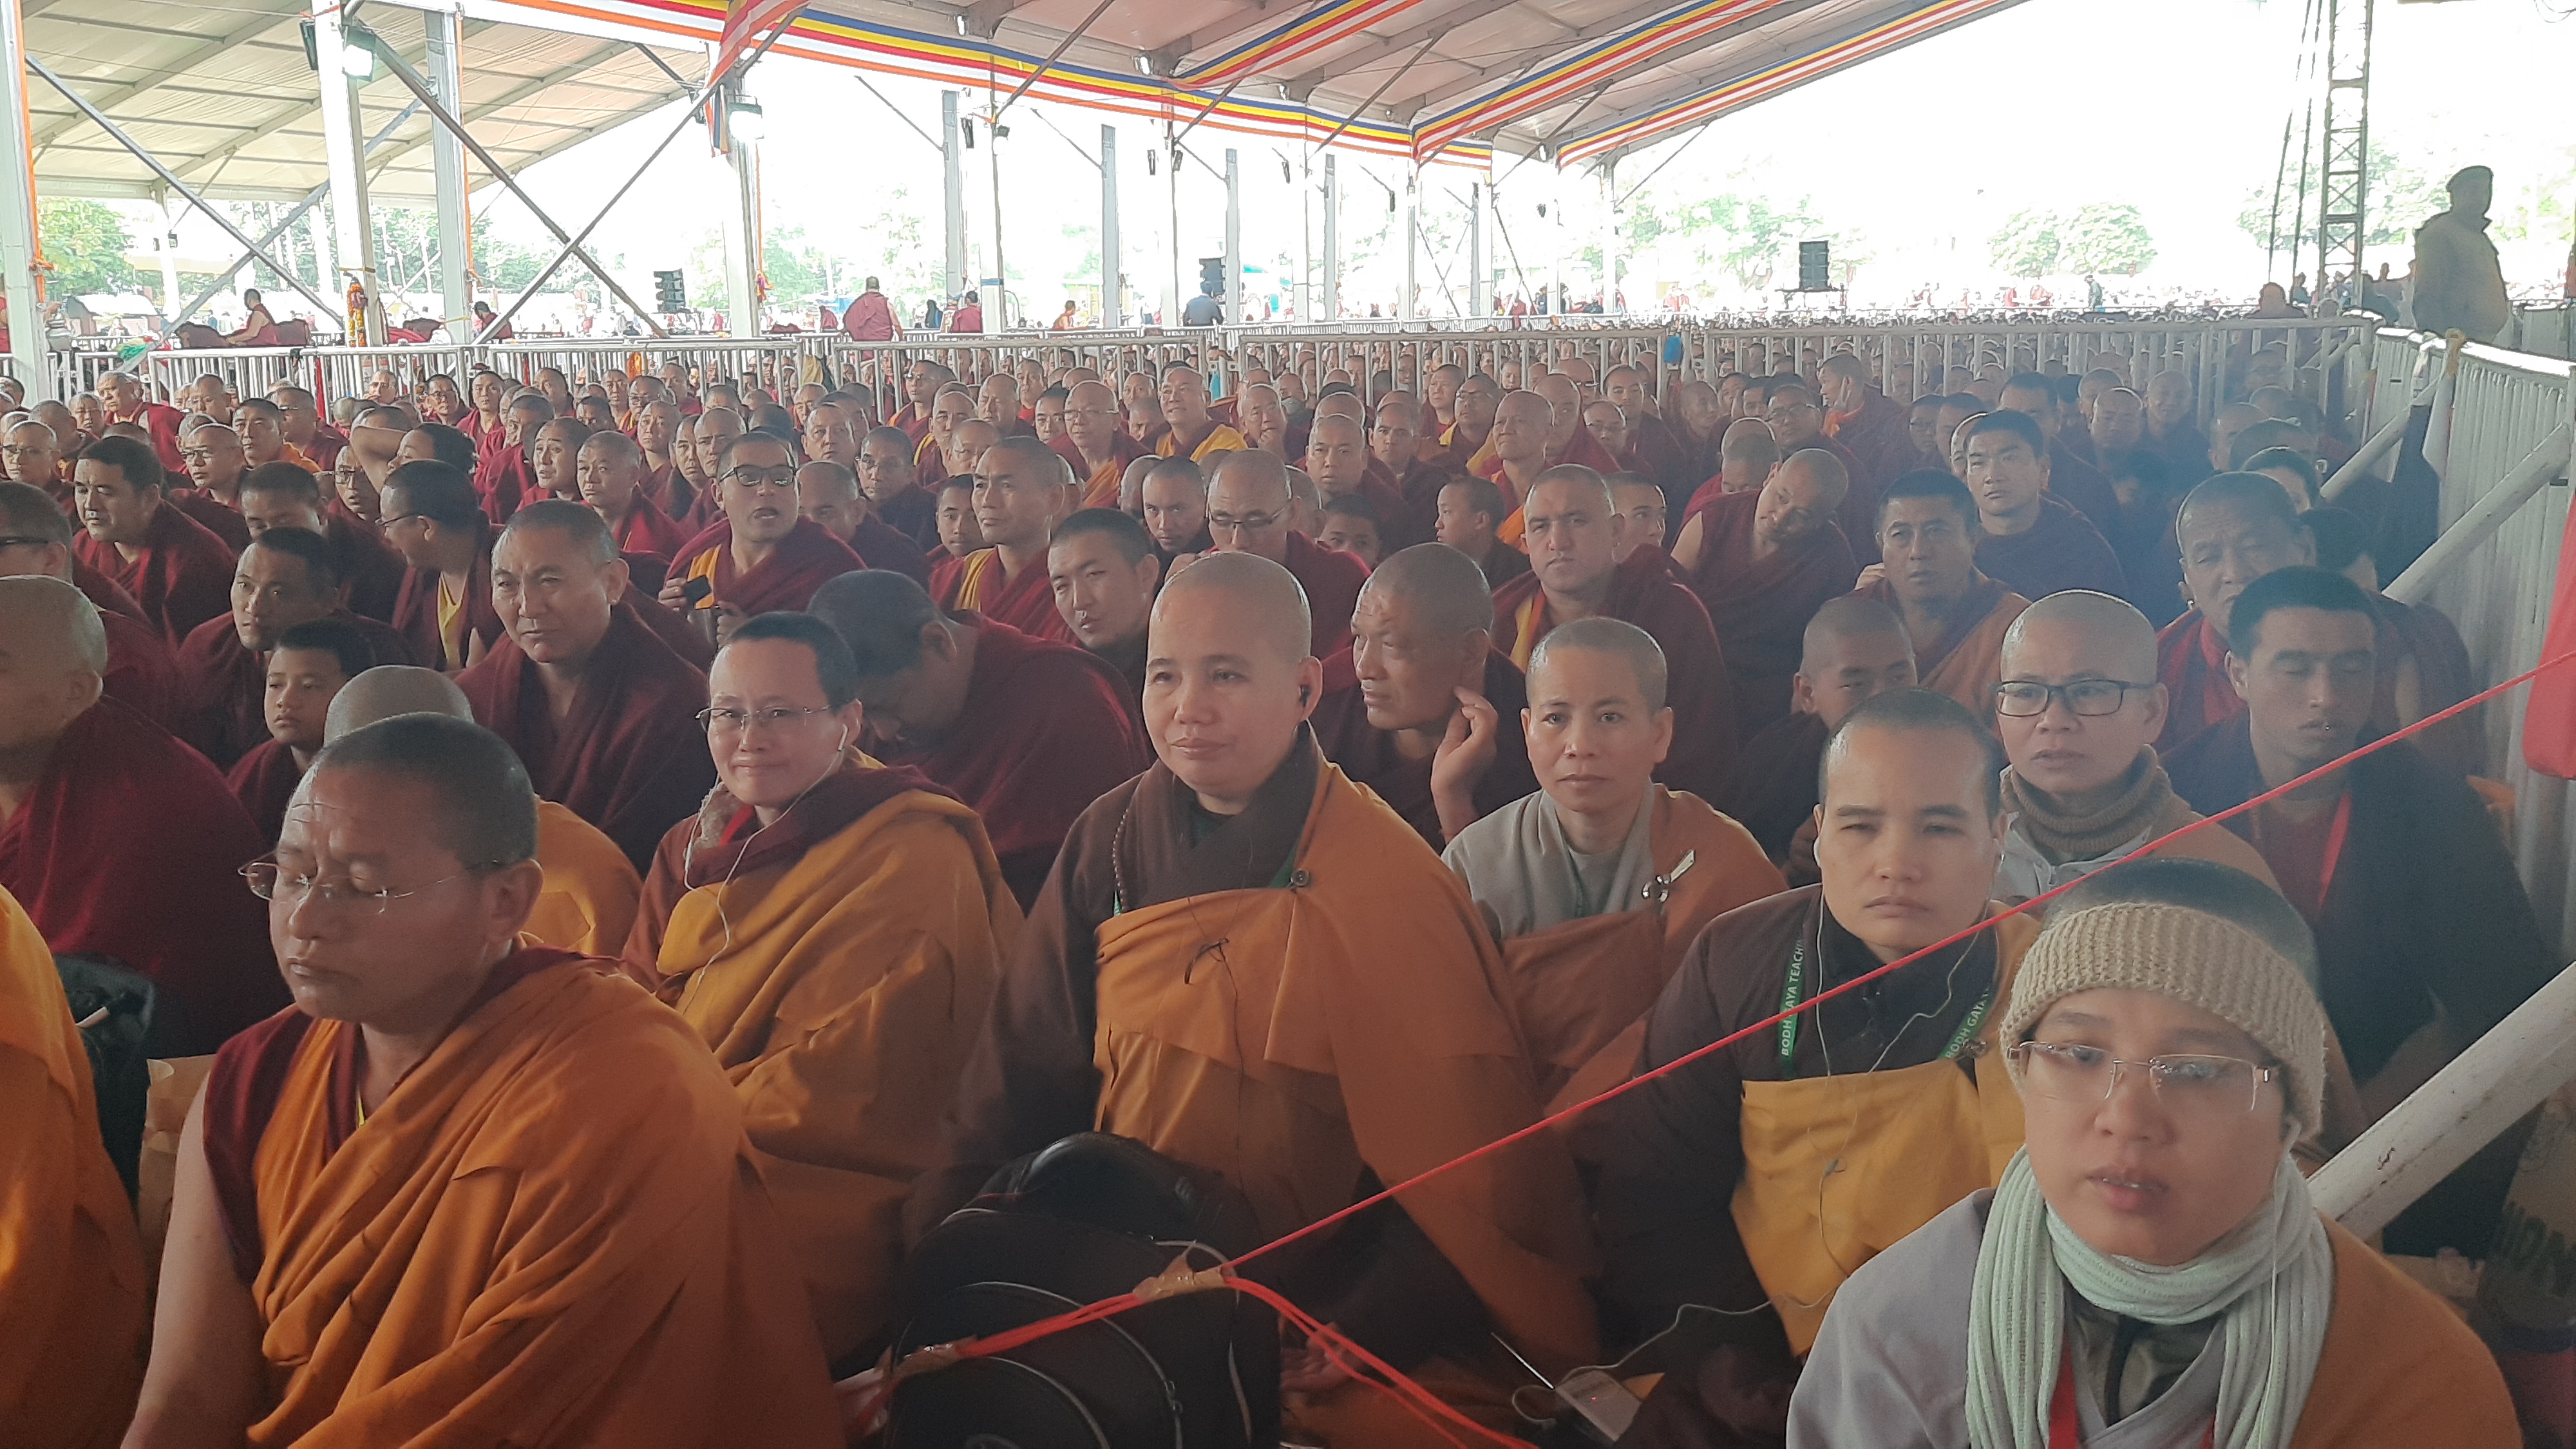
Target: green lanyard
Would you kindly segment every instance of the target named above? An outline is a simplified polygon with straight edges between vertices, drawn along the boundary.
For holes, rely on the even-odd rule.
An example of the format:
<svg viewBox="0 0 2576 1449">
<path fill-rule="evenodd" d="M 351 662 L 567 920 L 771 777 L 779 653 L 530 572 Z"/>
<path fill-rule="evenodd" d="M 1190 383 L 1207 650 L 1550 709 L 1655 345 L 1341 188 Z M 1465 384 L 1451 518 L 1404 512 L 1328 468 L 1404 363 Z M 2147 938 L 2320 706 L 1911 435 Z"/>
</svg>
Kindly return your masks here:
<svg viewBox="0 0 2576 1449">
<path fill-rule="evenodd" d="M 1954 1060 L 1975 1037 L 1991 1005 L 1993 993 L 1992 986 L 1960 1023 L 1939 1056 L 1938 1060 Z M 1803 1000 L 1803 978 L 1806 959 L 1806 944 L 1802 938 L 1794 949 L 1786 968 L 1783 993 L 1779 1010 L 1784 1013 L 1794 1013 Z M 1802 1013 L 1788 1015 L 1779 1023 L 1779 1080 L 1786 1081 L 1796 1080 L 1795 1051 Z"/>
</svg>

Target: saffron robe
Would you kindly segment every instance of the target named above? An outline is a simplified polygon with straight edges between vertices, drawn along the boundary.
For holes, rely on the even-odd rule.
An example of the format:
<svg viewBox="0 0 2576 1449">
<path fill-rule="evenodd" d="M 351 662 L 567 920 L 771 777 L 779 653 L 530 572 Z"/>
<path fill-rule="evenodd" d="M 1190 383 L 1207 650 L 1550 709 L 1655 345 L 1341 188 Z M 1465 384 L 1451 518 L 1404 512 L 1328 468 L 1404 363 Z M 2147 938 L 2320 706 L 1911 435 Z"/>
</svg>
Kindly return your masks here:
<svg viewBox="0 0 2576 1449">
<path fill-rule="evenodd" d="M 942 561 L 932 567 L 932 596 L 943 610 L 972 611 L 1001 622 L 1026 635 L 1068 645 L 1074 642 L 1070 629 L 1056 609 L 1042 551 L 1015 577 L 1006 578 L 999 548 L 988 546 L 960 558 Z"/>
<path fill-rule="evenodd" d="M 1839 529 L 1822 527 L 1764 558 L 1756 558 L 1754 533 L 1759 491 L 1727 495 L 1703 488 L 1704 507 L 1695 499 L 1702 520 L 1703 546 L 1698 566 L 1688 581 L 1707 609 L 1732 678 L 1739 739 L 1750 737 L 1789 712 L 1792 679 L 1803 657 L 1803 634 L 1807 623 L 1826 601 L 1849 591 L 1859 569 Z"/>
<path fill-rule="evenodd" d="M 1862 1267 L 1844 1286 L 1806 1365 L 1790 1407 L 1788 1443 L 1800 1449 L 1865 1442 L 1894 1449 L 1966 1449 L 1967 1316 L 1992 1193 L 1981 1190 Z M 2332 1220 L 2327 1221 L 2334 1268 L 2331 1310 L 2310 1390 L 2296 1417 L 2289 1449 L 2341 1449 L 2361 1445 L 2405 1445 L 2420 1449 L 2485 1449 L 2522 1442 L 2512 1400 L 2492 1353 L 2443 1301 Z M 2153 1430 L 2157 1421 L 2170 1421 L 2170 1433 L 2126 1436 L 2148 1449 L 2190 1449 L 2203 1443 L 2215 1412 L 2223 1348 L 2215 1335 L 2196 1362 L 2161 1395 L 2120 1422 L 2122 1430 Z M 2080 1374 L 2074 1379 L 2085 1424 L 2100 1425 L 2099 1387 Z"/>
<path fill-rule="evenodd" d="M 270 739 L 264 701 L 266 656 L 242 644 L 229 611 L 193 630 L 176 655 L 178 735 L 201 752 L 220 769 L 226 769 Z M 375 664 L 412 665 L 416 660 L 405 637 L 390 626 L 349 613 L 344 607 L 330 616 L 353 627 L 366 638 Z"/>
<path fill-rule="evenodd" d="M 1735 752 L 1737 714 L 1727 662 L 1703 604 L 1675 576 L 1661 550 L 1638 550 L 1614 569 L 1601 613 L 1644 629 L 1662 649 L 1667 668 L 1667 703 L 1673 713 L 1673 739 L 1666 758 L 1654 773 L 1657 780 L 1705 799 L 1715 799 L 1729 777 Z M 1537 643 L 1555 624 L 1537 574 L 1520 576 L 1495 593 L 1494 644 L 1525 671 Z"/>
<path fill-rule="evenodd" d="M 197 625 L 229 611 L 231 583 L 238 557 L 222 540 L 166 501 L 153 515 L 134 560 L 128 561 L 116 545 L 99 543 L 85 532 L 74 535 L 75 556 L 132 596 L 174 651 Z"/>
<path fill-rule="evenodd" d="M 1436 851 L 1446 842 L 1432 788 L 1432 757 L 1411 760 L 1398 753 L 1391 733 L 1369 724 L 1351 650 L 1346 647 L 1325 662 L 1322 696 L 1311 717 L 1316 738 L 1326 757 L 1354 782 L 1369 789 Z M 1495 709 L 1497 729 L 1493 758 L 1471 793 L 1480 819 L 1533 792 L 1538 786 L 1530 766 L 1521 715 L 1527 704 L 1523 672 L 1507 655 L 1489 647 L 1480 692 Z"/>
<path fill-rule="evenodd" d="M 2040 518 L 2030 529 L 2012 536 L 1982 535 L 1974 550 L 1978 569 L 2026 598 L 2034 600 L 2062 590 L 2081 589 L 2126 596 L 2126 577 L 2114 549 L 2084 515 L 2053 495 L 2042 494 Z"/>
<path fill-rule="evenodd" d="M 14 1449 L 116 1449 L 141 1385 L 147 1308 L 145 1269 L 132 1209 L 103 1143 L 89 1061 L 46 941 L 17 902 L 0 893 L 0 1100 L 10 1105 L 0 1116 L 0 1326 L 0 1420 Z"/>
<path fill-rule="evenodd" d="M 1083 507 L 1118 507 L 1125 470 L 1136 458 L 1151 455 L 1121 429 L 1112 434 L 1110 458 L 1095 468 L 1086 461 L 1080 449 L 1068 435 L 1050 441 L 1049 448 L 1066 462 L 1074 480 L 1084 491 Z"/>
<path fill-rule="evenodd" d="M 1922 686 L 1950 696 L 1982 721 L 1992 719 L 1995 687 L 2001 682 L 2001 652 L 2004 636 L 2031 601 L 1980 572 L 1966 594 L 1946 614 L 1940 639 L 1930 644 L 1914 638 L 1917 678 Z M 1882 579 L 1855 593 L 1878 600 L 1903 618 L 1903 610 L 1891 585 Z"/>
<path fill-rule="evenodd" d="M 20 901 L 56 954 L 108 956 L 155 980 L 179 1026 L 172 1055 L 201 1055 L 285 1003 L 287 996 L 270 948 L 266 909 L 238 878 L 237 869 L 269 849 L 219 772 L 176 738 L 116 701 L 103 700 L 72 723 L 57 741 L 36 784 L 15 815 L 0 824 L 0 887 Z"/>
<path fill-rule="evenodd" d="M 674 570 L 687 579 L 708 578 L 714 591 L 696 606 L 704 610 L 728 605 L 748 615 L 779 611 L 804 612 L 823 583 L 841 575 L 867 567 L 859 555 L 816 523 L 800 518 L 767 558 L 747 572 L 738 573 L 733 555 L 731 523 L 720 519 L 682 548 L 683 558 L 674 560 Z"/>
<path fill-rule="evenodd" d="M 492 536 L 487 529 L 480 538 L 461 599 L 464 651 L 451 658 L 441 633 L 439 600 L 443 577 L 436 569 L 409 569 L 394 610 L 393 626 L 404 635 L 413 655 L 422 665 L 453 674 L 465 669 L 477 639 L 486 653 L 498 644 L 505 631 L 492 600 L 491 569 Z"/>
<path fill-rule="evenodd" d="M 1239 430 L 1211 418 L 1209 429 L 1197 441 L 1184 447 L 1176 431 L 1167 428 L 1153 444 L 1152 451 L 1162 457 L 1186 456 L 1195 461 L 1203 463 L 1213 454 L 1224 451 L 1245 451 L 1251 446 Z"/>
<path fill-rule="evenodd" d="M 716 778 L 703 733 L 694 717 L 707 701 L 707 677 L 664 645 L 634 610 L 621 602 L 583 675 L 569 713 L 557 720 L 537 666 L 508 638 L 457 679 L 479 722 L 507 740 L 522 760 L 538 795 L 561 803 L 608 835 L 640 870 L 671 823 L 689 816 Z"/>
<path fill-rule="evenodd" d="M 961 1085 L 941 1166 L 918 1182 L 907 1224 L 917 1232 L 963 1201 L 1001 1164 L 1080 1130 L 1124 1134 L 1185 1163 L 1218 1172 L 1247 1195 L 1265 1236 L 1287 1232 L 1352 1203 L 1371 1181 L 1395 1184 L 1529 1126 L 1539 1115 L 1534 1078 L 1500 988 L 1502 963 L 1466 891 L 1405 824 L 1300 740 L 1242 815 L 1206 818 L 1187 789 L 1160 764 L 1087 810 L 1011 956 Z M 1512 1345 L 1541 1365 L 1588 1362 L 1594 1341 L 1580 1191 L 1561 1141 L 1540 1133 L 1404 1194 L 1395 1221 L 1427 1238 Z M 1403 1367 L 1438 1349 L 1415 1332 L 1426 1305 L 1391 1274 L 1340 1261 L 1351 1237 L 1337 1232 L 1308 1253 L 1278 1256 L 1251 1270 Z M 1340 1303 L 1321 1302 L 1319 1284 L 1348 1276 L 1354 1286 Z M 1462 1328 L 1470 1348 L 1489 1342 L 1473 1314 Z"/>
<path fill-rule="evenodd" d="M 933 1163 L 940 1125 L 1021 919 L 977 815 L 915 770 L 882 768 L 856 756 L 766 828 L 721 787 L 662 839 L 625 952 L 626 969 L 673 1004 L 713 1052 L 742 1105 L 755 1162 L 805 1284 L 828 1359 L 837 1364 L 872 1357 L 893 1327 L 903 1205 L 914 1177 Z"/>
<path fill-rule="evenodd" d="M 1723 913 L 1786 889 L 1780 874 L 1743 827 L 1690 794 L 1652 786 L 1622 847 L 1610 861 L 1576 857 L 1547 795 L 1537 792 L 1469 826 L 1444 852 L 1502 944 L 1507 996 L 1529 1047 L 1543 1098 L 1555 1111 L 1628 1080 L 1643 1042 L 1645 1017 L 1700 930 Z"/>
<path fill-rule="evenodd" d="M 304 772 L 289 746 L 273 737 L 232 762 L 225 779 L 263 839 L 273 845 L 281 838 L 283 818 Z"/>
<path fill-rule="evenodd" d="M 1303 588 L 1310 608 L 1312 653 L 1320 660 L 1349 645 L 1352 613 L 1370 571 L 1356 556 L 1318 544 L 1303 534 L 1292 532 L 1287 536 L 1285 553 L 1281 561 Z"/>
<path fill-rule="evenodd" d="M 538 800 L 538 860 L 545 877 L 539 901 L 522 929 L 522 939 L 588 956 L 609 956 L 622 949 L 633 927 L 641 888 L 639 872 L 613 840 L 564 805 L 542 798 Z"/>
<path fill-rule="evenodd" d="M 886 764 L 913 766 L 976 811 L 983 821 L 1004 878 L 1023 907 L 1034 899 L 1070 826 L 1095 799 L 1148 766 L 1152 754 L 1126 696 L 1126 683 L 1113 666 L 1076 647 L 1030 636 L 968 611 L 954 620 L 979 632 L 973 669 L 960 715 L 937 740 L 906 742 L 886 756 Z"/>
<path fill-rule="evenodd" d="M 284 1011 L 219 1054 L 204 1103 L 206 1162 L 262 1323 L 268 1384 L 249 1445 L 615 1444 L 648 1449 L 750 1444 L 820 1449 L 842 1443 L 824 1363 L 750 1159 L 739 1105 L 701 1043 L 673 1013 L 601 963 L 533 947 L 504 960 L 461 1021 L 362 1123 L 355 1123 L 356 1027 Z"/>
</svg>

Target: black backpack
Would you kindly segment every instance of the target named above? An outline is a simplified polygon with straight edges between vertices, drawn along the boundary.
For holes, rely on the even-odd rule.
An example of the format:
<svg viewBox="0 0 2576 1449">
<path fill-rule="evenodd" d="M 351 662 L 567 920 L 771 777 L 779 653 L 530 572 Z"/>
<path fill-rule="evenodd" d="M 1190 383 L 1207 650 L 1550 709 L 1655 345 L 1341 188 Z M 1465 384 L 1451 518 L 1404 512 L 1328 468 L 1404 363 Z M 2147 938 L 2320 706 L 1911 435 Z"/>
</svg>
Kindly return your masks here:
<svg viewBox="0 0 2576 1449">
<path fill-rule="evenodd" d="M 167 1054 L 160 1045 L 172 1035 L 153 981 L 109 958 L 59 955 L 54 959 L 70 1010 L 86 1047 L 102 1136 L 131 1202 L 136 1194 L 139 1154 L 146 1121 L 150 1056 Z"/>
<path fill-rule="evenodd" d="M 1266 1449 L 1278 1444 L 1280 1355 L 1275 1315 L 1263 1304 L 1234 1292 L 1210 1291 L 1175 1296 L 992 1356 L 967 1360 L 904 1380 L 895 1390 L 886 1444 L 895 1449 Z M 1250 1250 L 1262 1240 L 1248 1201 L 1215 1175 L 1179 1165 L 1129 1139 L 1089 1133 L 1066 1138 L 1003 1169 L 975 1200 L 928 1233 L 906 1262 L 903 1287 L 907 1314 L 894 1355 L 1021 1326 L 1129 1291 L 1187 1253 L 1198 1268 Z"/>
</svg>

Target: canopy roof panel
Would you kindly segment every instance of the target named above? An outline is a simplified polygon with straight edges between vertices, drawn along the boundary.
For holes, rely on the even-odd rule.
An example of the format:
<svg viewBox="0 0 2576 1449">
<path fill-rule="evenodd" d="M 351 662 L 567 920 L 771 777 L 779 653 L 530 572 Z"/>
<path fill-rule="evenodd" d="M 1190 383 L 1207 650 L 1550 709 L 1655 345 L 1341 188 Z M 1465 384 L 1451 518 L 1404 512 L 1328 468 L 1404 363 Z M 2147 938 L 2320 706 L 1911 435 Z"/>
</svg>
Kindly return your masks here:
<svg viewBox="0 0 2576 1449">
<path fill-rule="evenodd" d="M 1276 0 L 815 0 L 774 47 L 776 52 L 1006 94 L 1026 81 L 1037 97 L 1162 121 L 1481 167 L 1498 150 L 1570 164 L 1610 157 L 2013 4 L 2012 0 Z M 245 0 L 220 8 L 168 0 L 128 0 L 110 20 L 88 18 L 72 0 L 26 0 L 29 49 L 193 186 L 218 197 L 299 199 L 327 177 L 316 86 L 300 33 L 298 0 Z M 454 0 L 464 17 L 464 114 L 477 139 L 514 170 L 688 94 L 723 26 L 723 0 Z M 49 194 L 149 196 L 159 187 L 150 171 L 49 87 L 29 83 L 38 189 Z M 431 120 L 390 75 L 360 92 L 374 195 L 404 203 L 433 197 Z M 374 0 L 359 17 L 425 70 L 426 39 L 411 0 Z"/>
</svg>

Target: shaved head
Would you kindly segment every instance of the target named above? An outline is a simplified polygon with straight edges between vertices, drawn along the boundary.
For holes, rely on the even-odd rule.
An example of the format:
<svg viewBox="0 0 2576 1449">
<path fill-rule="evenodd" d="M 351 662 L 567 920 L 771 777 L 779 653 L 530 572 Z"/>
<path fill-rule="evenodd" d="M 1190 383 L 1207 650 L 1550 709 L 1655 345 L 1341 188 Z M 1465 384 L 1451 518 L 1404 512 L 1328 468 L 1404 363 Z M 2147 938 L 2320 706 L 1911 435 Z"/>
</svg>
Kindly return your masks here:
<svg viewBox="0 0 2576 1449">
<path fill-rule="evenodd" d="M 1156 600 L 1149 623 L 1149 658 L 1162 648 L 1159 637 L 1179 610 L 1213 608 L 1212 600 L 1222 596 L 1241 609 L 1238 615 L 1276 659 L 1293 664 L 1310 657 L 1312 640 L 1311 608 L 1301 585 L 1284 566 L 1242 551 L 1204 554 L 1166 582 Z"/>
<path fill-rule="evenodd" d="M 1892 639 L 1904 645 L 1908 654 L 1912 649 L 1901 618 L 1893 608 L 1875 598 L 1856 594 L 1837 597 L 1824 604 L 1810 620 L 1804 631 L 1802 668 L 1819 673 L 1837 645 L 1859 639 Z"/>
<path fill-rule="evenodd" d="M 47 575 L 0 576 L 0 653 L 15 669 L 105 674 L 109 660 L 107 640 L 97 607 L 67 581 Z"/>
<path fill-rule="evenodd" d="M 380 665 L 357 674 L 334 697 L 327 714 L 325 743 L 387 719 L 410 714 L 438 714 L 471 722 L 473 715 L 468 699 L 450 677 L 434 669 L 397 665 Z"/>
<path fill-rule="evenodd" d="M 1650 711 L 1666 707 L 1668 691 L 1668 665 L 1664 653 L 1651 635 L 1634 625 L 1608 616 L 1593 616 L 1560 624 L 1541 639 L 1530 656 L 1527 674 L 1529 699 L 1536 701 L 1549 695 L 1540 681 L 1561 656 L 1578 652 L 1619 660 L 1633 673 L 1639 696 Z"/>
<path fill-rule="evenodd" d="M 1425 543 L 1403 549 L 1386 559 L 1370 576 L 1361 593 L 1361 602 L 1390 596 L 1410 603 L 1413 621 L 1444 639 L 1463 639 L 1473 631 L 1492 629 L 1494 617 L 1491 591 L 1482 567 L 1463 553 L 1442 543 Z"/>
<path fill-rule="evenodd" d="M 2064 636 L 2087 663 L 2109 678 L 2143 682 L 2157 679 L 2156 630 L 2137 608 L 2112 595 L 2082 590 L 2066 590 L 2033 602 L 2007 631 L 2002 648 L 2002 671 L 2007 678 L 2022 672 L 2015 656 L 2028 652 L 2028 645 L 2041 633 Z"/>
</svg>

